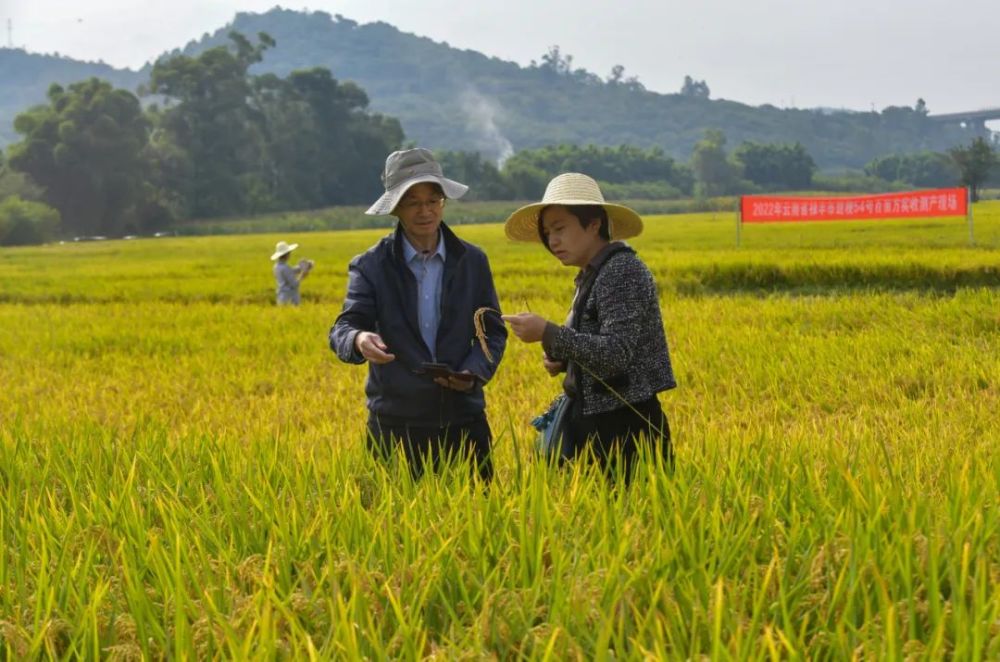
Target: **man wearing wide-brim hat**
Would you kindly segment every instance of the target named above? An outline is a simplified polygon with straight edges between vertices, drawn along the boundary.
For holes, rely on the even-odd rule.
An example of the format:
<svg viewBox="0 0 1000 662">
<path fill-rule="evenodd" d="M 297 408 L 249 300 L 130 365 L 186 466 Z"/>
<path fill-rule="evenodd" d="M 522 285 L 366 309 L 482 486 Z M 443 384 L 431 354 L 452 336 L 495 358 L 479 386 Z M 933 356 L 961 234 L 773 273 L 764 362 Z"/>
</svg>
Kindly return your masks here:
<svg viewBox="0 0 1000 662">
<path fill-rule="evenodd" d="M 447 456 L 470 457 L 484 480 L 492 478 L 491 444 L 492 435 L 485 413 L 484 387 L 494 375 L 506 345 L 507 330 L 499 318 L 499 305 L 487 257 L 481 249 L 458 238 L 442 220 L 446 201 L 466 194 L 467 186 L 446 178 L 430 150 L 419 148 L 394 152 L 388 156 L 382 177 L 386 192 L 365 212 L 370 215 L 391 215 L 399 219 L 394 231 L 350 262 L 347 291 L 342 310 L 329 333 L 330 346 L 344 362 L 370 365 L 366 391 L 368 411 L 368 448 L 384 459 L 399 442 L 415 476 L 420 474 L 427 460 L 435 466 Z M 487 307 L 491 312 L 481 315 L 486 338 L 479 343 L 476 332 L 476 312 Z"/>
</svg>

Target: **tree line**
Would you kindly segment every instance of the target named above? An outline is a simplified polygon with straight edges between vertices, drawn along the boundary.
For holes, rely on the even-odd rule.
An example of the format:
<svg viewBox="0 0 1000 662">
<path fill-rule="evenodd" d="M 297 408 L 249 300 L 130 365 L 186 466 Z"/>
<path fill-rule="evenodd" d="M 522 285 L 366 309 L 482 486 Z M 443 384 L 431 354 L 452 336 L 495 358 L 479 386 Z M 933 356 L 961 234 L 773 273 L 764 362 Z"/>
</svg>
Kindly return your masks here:
<svg viewBox="0 0 1000 662">
<path fill-rule="evenodd" d="M 404 145 L 405 136 L 398 120 L 370 111 L 368 95 L 356 83 L 337 81 L 325 67 L 295 70 L 283 77 L 270 73 L 255 75 L 249 71 L 276 42 L 263 32 L 254 43 L 234 31 L 227 46 L 213 47 L 196 56 L 180 54 L 156 62 L 140 97 L 97 78 L 48 89 L 48 103 L 18 115 L 14 126 L 22 138 L 0 162 L 0 244 L 38 243 L 57 234 L 118 236 L 164 230 L 177 220 L 219 218 L 370 202 L 383 191 L 378 175 L 387 153 Z M 670 199 L 818 188 L 826 190 L 883 190 L 896 186 L 971 186 L 975 199 L 998 161 L 992 144 L 981 138 L 947 153 L 922 152 L 878 157 L 867 164 L 863 172 L 840 178 L 817 174 L 817 165 L 802 143 L 779 144 L 744 141 L 730 151 L 723 131 L 707 130 L 684 164 L 657 147 L 555 145 L 519 151 L 499 165 L 476 151 L 438 151 L 446 174 L 471 186 L 471 200 L 538 200 L 552 176 L 569 170 L 587 173 L 599 180 L 608 199 Z M 554 47 L 537 67 L 561 76 L 572 70 L 571 61 Z M 708 95 L 706 83 L 685 79 L 688 95 Z"/>
<path fill-rule="evenodd" d="M 862 171 L 840 175 L 817 174 L 817 164 L 801 143 L 779 144 L 745 141 L 729 152 L 724 132 L 709 129 L 695 146 L 687 163 L 678 162 L 656 146 L 647 150 L 627 145 L 612 147 L 561 145 L 519 151 L 499 167 L 476 152 L 447 151 L 437 153 L 447 173 L 471 186 L 469 199 L 494 200 L 535 200 L 543 194 L 547 181 L 557 174 L 568 171 L 585 172 L 599 181 L 608 199 L 669 199 L 817 189 L 833 191 L 879 191 L 903 187 L 928 187 L 969 186 L 977 201 L 980 187 L 997 176 L 997 155 L 991 143 L 980 137 L 947 153 L 928 152 L 889 155 L 872 160 Z"/>
<path fill-rule="evenodd" d="M 18 115 L 14 125 L 22 140 L 10 146 L 2 168 L 21 178 L 21 186 L 38 186 L 41 200 L 58 212 L 63 233 L 82 235 L 114 235 L 144 233 L 165 228 L 176 220 L 241 215 L 355 203 L 373 199 L 382 191 L 378 176 L 387 153 L 401 146 L 404 136 L 398 120 L 368 111 L 369 97 L 355 83 L 336 81 L 327 68 L 294 71 L 283 78 L 274 74 L 250 75 L 249 70 L 275 42 L 263 32 L 255 43 L 234 32 L 229 46 L 210 49 L 195 57 L 179 55 L 155 63 L 142 96 L 154 101 L 144 108 L 138 97 L 96 77 L 64 87 L 54 84 L 48 91 L 48 103 Z"/>
</svg>

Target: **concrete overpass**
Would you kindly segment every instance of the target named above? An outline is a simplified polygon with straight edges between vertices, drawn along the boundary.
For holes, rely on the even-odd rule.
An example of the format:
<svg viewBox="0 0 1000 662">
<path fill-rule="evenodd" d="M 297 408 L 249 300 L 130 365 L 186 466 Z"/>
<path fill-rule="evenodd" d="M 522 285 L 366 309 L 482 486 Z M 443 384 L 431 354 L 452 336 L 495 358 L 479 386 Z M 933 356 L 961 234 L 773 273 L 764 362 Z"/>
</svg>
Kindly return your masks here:
<svg viewBox="0 0 1000 662">
<path fill-rule="evenodd" d="M 942 123 L 953 124 L 961 124 L 969 128 L 985 134 L 988 130 L 986 126 L 986 121 L 1000 120 L 1000 108 L 994 108 L 990 109 L 985 109 L 953 113 L 935 114 L 928 115 L 928 119 Z"/>
</svg>

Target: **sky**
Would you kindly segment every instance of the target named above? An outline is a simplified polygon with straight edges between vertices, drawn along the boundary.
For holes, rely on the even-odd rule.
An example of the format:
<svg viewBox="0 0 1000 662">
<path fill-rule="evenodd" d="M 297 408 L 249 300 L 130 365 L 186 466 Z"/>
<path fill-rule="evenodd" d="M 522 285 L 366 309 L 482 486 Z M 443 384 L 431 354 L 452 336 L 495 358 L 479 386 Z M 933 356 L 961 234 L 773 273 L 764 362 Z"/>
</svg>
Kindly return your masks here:
<svg viewBox="0 0 1000 662">
<path fill-rule="evenodd" d="M 829 107 L 868 110 L 894 105 L 912 105 L 922 97 L 932 113 L 1000 107 L 1000 0 L 504 0 L 495 3 L 472 0 L 298 0 L 305 4 L 285 8 L 324 11 L 364 23 L 384 20 L 402 30 L 526 65 L 556 44 L 575 64 L 605 77 L 616 64 L 624 65 L 626 76 L 636 76 L 649 89 L 660 92 L 677 92 L 686 74 L 708 83 L 713 98 L 797 108 Z M 136 69 L 162 53 L 224 26 L 238 11 L 263 12 L 277 4 L 272 0 L 0 0 L 0 44 Z"/>
</svg>

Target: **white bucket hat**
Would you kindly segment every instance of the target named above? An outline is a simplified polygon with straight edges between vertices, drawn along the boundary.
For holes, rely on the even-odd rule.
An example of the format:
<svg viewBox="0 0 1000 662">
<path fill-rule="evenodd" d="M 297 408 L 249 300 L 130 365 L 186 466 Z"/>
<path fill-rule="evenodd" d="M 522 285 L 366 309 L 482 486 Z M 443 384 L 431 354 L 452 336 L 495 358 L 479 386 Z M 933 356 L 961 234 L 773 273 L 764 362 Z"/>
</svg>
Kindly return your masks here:
<svg viewBox="0 0 1000 662">
<path fill-rule="evenodd" d="M 278 259 L 282 256 L 295 250 L 298 246 L 298 244 L 289 244 L 284 241 L 278 241 L 275 247 L 275 251 L 270 258 L 273 261 Z"/>
<path fill-rule="evenodd" d="M 639 235 L 643 229 L 643 223 L 638 213 L 625 206 L 606 202 L 597 182 L 589 176 L 579 173 L 564 173 L 554 178 L 549 182 L 541 202 L 524 206 L 512 213 L 505 223 L 505 234 L 509 239 L 517 241 L 540 242 L 538 227 L 539 215 L 543 208 L 550 205 L 598 205 L 603 207 L 608 215 L 610 236 L 612 240 L 625 239 Z"/>
<path fill-rule="evenodd" d="M 385 187 L 385 192 L 365 213 L 369 215 L 388 215 L 394 210 L 399 201 L 409 188 L 418 183 L 436 183 L 440 185 L 446 197 L 452 199 L 461 198 L 468 190 L 468 186 L 444 177 L 442 169 L 429 150 L 424 147 L 392 152 L 387 158 L 381 179 Z"/>
</svg>

